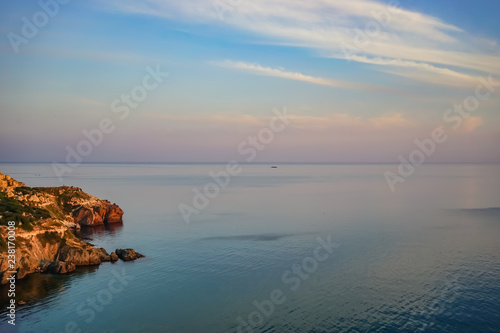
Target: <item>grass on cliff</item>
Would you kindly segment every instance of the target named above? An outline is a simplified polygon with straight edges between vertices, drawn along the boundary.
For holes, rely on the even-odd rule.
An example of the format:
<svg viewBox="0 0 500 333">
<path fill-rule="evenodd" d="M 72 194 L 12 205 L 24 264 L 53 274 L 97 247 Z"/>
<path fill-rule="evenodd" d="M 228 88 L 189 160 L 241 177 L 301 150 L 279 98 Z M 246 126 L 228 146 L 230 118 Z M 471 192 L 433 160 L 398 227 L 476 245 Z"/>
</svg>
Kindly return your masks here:
<svg viewBox="0 0 500 333">
<path fill-rule="evenodd" d="M 24 205 L 17 200 L 13 198 L 8 197 L 5 193 L 0 192 L 0 225 L 4 225 L 7 226 L 9 221 L 15 221 L 16 225 L 25 230 L 29 231 L 33 229 L 33 224 L 38 220 L 51 217 L 51 214 L 47 210 L 40 208 L 33 207 L 26 205 Z M 19 226 L 19 222 L 23 224 Z"/>
<path fill-rule="evenodd" d="M 45 206 L 45 208 L 52 216 L 58 219 L 63 220 L 65 219 L 65 212 L 59 207 L 55 205 L 49 205 Z"/>
</svg>

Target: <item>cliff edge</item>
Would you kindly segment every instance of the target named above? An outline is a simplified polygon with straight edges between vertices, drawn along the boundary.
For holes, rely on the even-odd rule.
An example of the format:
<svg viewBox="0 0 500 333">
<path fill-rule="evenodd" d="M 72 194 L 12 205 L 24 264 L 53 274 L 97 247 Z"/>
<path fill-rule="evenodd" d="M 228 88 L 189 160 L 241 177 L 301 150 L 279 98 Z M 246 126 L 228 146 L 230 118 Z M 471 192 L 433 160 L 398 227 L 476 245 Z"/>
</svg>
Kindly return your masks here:
<svg viewBox="0 0 500 333">
<path fill-rule="evenodd" d="M 7 283 L 7 278 L 11 276 L 7 271 L 15 271 L 18 279 L 22 278 L 31 273 L 40 272 L 47 272 L 62 274 L 75 270 L 77 266 L 96 265 L 106 261 L 115 261 L 119 258 L 133 260 L 143 256 L 132 249 L 122 250 L 118 249 L 110 254 L 104 249 L 95 247 L 81 240 L 74 235 L 70 228 L 78 229 L 82 226 L 95 226 L 112 223 L 122 223 L 123 211 L 119 206 L 93 196 L 76 187 L 28 187 L 23 183 L 15 180 L 9 176 L 0 173 L 0 283 Z M 9 260 L 9 228 L 13 221 L 15 225 L 15 263 Z"/>
</svg>

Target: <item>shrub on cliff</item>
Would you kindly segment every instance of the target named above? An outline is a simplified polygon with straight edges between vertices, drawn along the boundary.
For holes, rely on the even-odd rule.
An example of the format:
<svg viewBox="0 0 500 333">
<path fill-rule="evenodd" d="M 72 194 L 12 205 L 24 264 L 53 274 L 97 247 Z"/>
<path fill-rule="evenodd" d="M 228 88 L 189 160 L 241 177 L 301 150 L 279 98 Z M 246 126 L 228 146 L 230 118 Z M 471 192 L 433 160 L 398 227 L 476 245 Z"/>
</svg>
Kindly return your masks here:
<svg viewBox="0 0 500 333">
<path fill-rule="evenodd" d="M 21 204 L 18 200 L 9 197 L 4 193 L 0 191 L 0 225 L 3 225 L 7 226 L 8 221 L 15 221 L 18 226 L 20 221 L 22 223 L 19 227 L 25 230 L 32 230 L 33 226 L 33 222 L 37 221 L 37 220 L 51 217 L 51 214 L 46 210 L 41 208 L 37 208 L 26 205 Z"/>
<path fill-rule="evenodd" d="M 41 233 L 36 236 L 44 247 L 47 243 L 52 244 L 60 243 L 63 241 L 62 238 L 58 232 L 52 232 L 46 231 L 43 233 Z"/>
</svg>

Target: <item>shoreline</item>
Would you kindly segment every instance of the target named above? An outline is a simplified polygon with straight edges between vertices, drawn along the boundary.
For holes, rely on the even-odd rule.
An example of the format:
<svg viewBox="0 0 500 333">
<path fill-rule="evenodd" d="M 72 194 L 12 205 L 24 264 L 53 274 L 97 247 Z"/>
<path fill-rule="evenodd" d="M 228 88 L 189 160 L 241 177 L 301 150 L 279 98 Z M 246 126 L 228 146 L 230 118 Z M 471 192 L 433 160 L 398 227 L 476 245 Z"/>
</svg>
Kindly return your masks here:
<svg viewBox="0 0 500 333">
<path fill-rule="evenodd" d="M 105 248 L 98 248 L 78 236 L 78 232 L 83 228 L 88 231 L 95 227 L 99 228 L 117 225 L 122 226 L 124 213 L 119 206 L 106 200 L 102 200 L 84 192 L 80 188 L 64 186 L 58 187 L 28 187 L 24 184 L 0 173 L 0 284 L 6 284 L 11 276 L 15 275 L 17 281 L 32 273 L 44 273 L 65 274 L 75 271 L 77 267 L 99 265 L 104 262 L 114 262 L 118 260 L 128 261 L 135 260 L 144 256 L 133 249 L 116 249 L 109 254 Z"/>
</svg>

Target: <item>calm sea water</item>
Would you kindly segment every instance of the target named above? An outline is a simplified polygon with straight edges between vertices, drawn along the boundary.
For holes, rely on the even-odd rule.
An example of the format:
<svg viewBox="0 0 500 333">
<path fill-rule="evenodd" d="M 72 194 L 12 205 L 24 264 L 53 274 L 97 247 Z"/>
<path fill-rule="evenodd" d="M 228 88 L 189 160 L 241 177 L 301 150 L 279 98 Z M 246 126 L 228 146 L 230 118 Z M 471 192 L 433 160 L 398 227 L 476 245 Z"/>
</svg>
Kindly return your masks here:
<svg viewBox="0 0 500 333">
<path fill-rule="evenodd" d="M 105 263 L 98 267 L 85 268 L 66 276 L 34 275 L 18 282 L 18 300 L 25 299 L 27 304 L 19 308 L 15 331 L 6 322 L 5 312 L 1 313 L 0 332 L 319 332 L 500 332 L 500 165 L 423 165 L 404 183 L 398 184 L 396 193 L 391 193 L 382 175 L 386 169 L 395 170 L 395 165 L 280 165 L 276 170 L 267 165 L 245 165 L 241 173 L 187 225 L 178 210 L 180 203 L 192 204 L 193 187 L 201 188 L 211 181 L 208 172 L 223 170 L 225 165 L 137 164 L 91 164 L 79 166 L 63 183 L 76 186 L 94 195 L 118 203 L 125 212 L 123 227 L 83 232 L 93 244 L 111 250 L 130 246 L 148 257 L 134 262 Z M 0 164 L 0 170 L 31 186 L 62 186 L 48 164 Z M 314 259 L 319 237 L 325 241 L 329 238 L 338 245 L 331 254 L 321 249 L 321 261 Z M 0 288 L 2 304 L 6 299 L 6 288 Z M 487 207 L 498 208 L 487 211 L 473 210 Z"/>
</svg>

